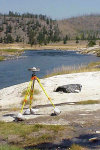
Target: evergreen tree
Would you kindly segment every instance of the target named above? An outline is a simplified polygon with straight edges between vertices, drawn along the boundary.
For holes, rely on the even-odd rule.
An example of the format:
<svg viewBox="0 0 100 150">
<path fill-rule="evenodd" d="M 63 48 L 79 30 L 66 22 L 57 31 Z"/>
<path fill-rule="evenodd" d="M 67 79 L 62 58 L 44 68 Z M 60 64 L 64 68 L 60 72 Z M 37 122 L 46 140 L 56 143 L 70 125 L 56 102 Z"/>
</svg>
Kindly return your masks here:
<svg viewBox="0 0 100 150">
<path fill-rule="evenodd" d="M 0 41 L 0 43 L 3 43 L 3 40 L 1 36 Z"/>
<path fill-rule="evenodd" d="M 7 25 L 6 28 L 6 34 L 9 33 L 13 32 L 12 31 L 12 29 L 11 25 Z"/>
<path fill-rule="evenodd" d="M 20 38 L 17 34 L 16 39 L 15 41 L 17 42 L 20 42 Z"/>
<path fill-rule="evenodd" d="M 30 30 L 29 33 L 29 44 L 31 44 L 31 46 L 36 44 L 37 42 L 35 36 L 35 32 L 32 30 Z"/>
<path fill-rule="evenodd" d="M 38 36 L 37 39 L 38 43 L 41 45 L 44 43 L 45 39 L 45 38 L 44 34 L 40 31 Z"/>
<path fill-rule="evenodd" d="M 65 43 L 66 45 L 67 41 L 64 37 L 63 42 L 64 45 Z"/>
<path fill-rule="evenodd" d="M 94 47 L 92 46 L 96 45 L 96 41 L 94 40 L 90 40 L 88 43 L 89 48 L 90 47 Z"/>
<path fill-rule="evenodd" d="M 4 39 L 4 43 L 13 43 L 14 41 L 14 40 L 10 34 L 9 34 L 5 36 Z"/>
<path fill-rule="evenodd" d="M 79 43 L 79 38 L 80 37 L 76 36 L 76 43 Z"/>
<path fill-rule="evenodd" d="M 68 37 L 67 34 L 63 40 L 63 43 L 66 44 L 68 40 Z"/>
</svg>

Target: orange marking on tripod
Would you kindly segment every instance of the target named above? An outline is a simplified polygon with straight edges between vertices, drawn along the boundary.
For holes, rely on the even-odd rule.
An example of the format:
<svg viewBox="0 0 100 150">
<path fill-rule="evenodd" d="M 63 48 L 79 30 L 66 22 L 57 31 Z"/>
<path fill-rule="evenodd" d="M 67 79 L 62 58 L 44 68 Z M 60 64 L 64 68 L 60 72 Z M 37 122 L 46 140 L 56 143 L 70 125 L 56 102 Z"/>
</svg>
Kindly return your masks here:
<svg viewBox="0 0 100 150">
<path fill-rule="evenodd" d="M 36 78 L 38 77 L 34 76 L 30 79 L 33 80 L 38 79 Z"/>
<path fill-rule="evenodd" d="M 30 96 L 30 100 L 34 99 L 33 98 L 33 96 Z"/>
<path fill-rule="evenodd" d="M 52 100 L 50 99 L 52 98 L 48 97 L 49 100 Z"/>
<path fill-rule="evenodd" d="M 27 99 L 24 99 L 25 104 L 27 101 Z"/>
</svg>

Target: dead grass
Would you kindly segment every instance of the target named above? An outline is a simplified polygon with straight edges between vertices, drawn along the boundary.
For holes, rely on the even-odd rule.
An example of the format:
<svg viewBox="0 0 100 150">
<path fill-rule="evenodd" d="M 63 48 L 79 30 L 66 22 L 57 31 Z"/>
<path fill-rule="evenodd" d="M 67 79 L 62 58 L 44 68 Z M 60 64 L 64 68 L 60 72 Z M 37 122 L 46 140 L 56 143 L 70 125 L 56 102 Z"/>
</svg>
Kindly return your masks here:
<svg viewBox="0 0 100 150">
<path fill-rule="evenodd" d="M 83 105 L 96 104 L 100 104 L 100 100 L 88 100 L 84 101 L 80 101 L 75 104 Z"/>
<path fill-rule="evenodd" d="M 0 61 L 6 60 L 5 59 L 5 57 L 4 56 L 0 56 Z"/>
<path fill-rule="evenodd" d="M 15 146 L 5 145 L 0 145 L 0 150 L 25 150 L 23 149 Z"/>
<path fill-rule="evenodd" d="M 37 99 L 34 95 L 33 97 L 32 104 L 33 102 L 38 100 L 38 97 Z M 26 105 L 30 105 L 30 100 L 28 99 L 25 104 Z M 21 103 L 22 105 L 24 102 L 24 100 L 22 100 Z"/>
<path fill-rule="evenodd" d="M 86 148 L 84 148 L 76 144 L 73 144 L 70 148 L 70 150 L 86 150 Z"/>
<path fill-rule="evenodd" d="M 16 123 L 11 122 L 13 123 L 0 122 L 0 133 L 6 136 L 12 135 L 14 134 L 20 136 L 25 137 L 33 132 L 37 132 L 42 130 L 49 131 L 53 131 L 55 134 L 55 132 L 58 133 L 58 132 L 63 130 L 67 128 L 71 129 L 70 128 L 66 126 L 56 125 L 43 125 L 39 124 L 31 125 L 27 125 L 23 123 L 18 123 L 20 124 Z"/>
<path fill-rule="evenodd" d="M 68 140 L 67 139 L 69 133 L 73 134 L 73 128 L 71 126 L 65 125 L 52 125 L 32 124 L 25 124 L 25 122 L 21 123 L 17 123 L 11 122 L 13 123 L 0 122 L 0 134 L 3 139 L 8 145 L 2 146 L 1 144 L 1 147 L 5 148 L 2 150 L 23 150 L 21 148 L 23 148 L 31 146 L 31 147 L 33 146 L 34 147 L 40 145 L 44 143 L 51 143 L 60 142 L 64 139 Z M 78 145 L 74 144 L 68 149 L 73 150 L 86 150 L 86 149 Z M 13 146 L 9 146 L 9 144 L 13 144 Z M 17 148 L 16 145 L 20 146 Z M 34 148 L 33 148 L 35 150 L 39 150 Z M 20 149 L 19 147 L 21 147 Z M 71 138 L 70 139 L 71 141 Z"/>
<path fill-rule="evenodd" d="M 99 64 L 100 66 L 100 62 L 92 62 L 88 64 L 89 69 L 90 68 L 93 67 L 93 68 L 98 66 Z"/>
<path fill-rule="evenodd" d="M 34 91 L 32 103 L 33 101 L 37 101 L 38 100 L 34 95 L 39 95 L 40 93 L 41 92 L 37 89 L 34 89 Z M 23 98 L 27 93 L 27 89 L 23 90 L 23 91 L 21 95 Z M 25 104 L 28 105 L 30 104 L 29 97 Z M 23 104 L 24 100 L 22 100 L 21 104 Z"/>
<path fill-rule="evenodd" d="M 9 111 L 15 111 L 13 112 L 18 111 L 21 109 L 15 106 L 11 108 L 9 108 Z"/>
<path fill-rule="evenodd" d="M 14 53 L 24 51 L 20 49 L 0 49 L 0 51 L 7 52 L 11 53 L 12 51 Z"/>
<path fill-rule="evenodd" d="M 43 77 L 45 78 L 58 75 L 67 74 L 74 73 L 89 72 L 96 71 L 100 71 L 100 68 L 97 67 L 97 65 L 100 65 L 100 62 L 93 62 L 87 65 L 88 66 L 83 65 L 75 66 L 61 66 L 63 67 L 52 69 L 54 70 L 50 73 L 47 73 L 47 75 Z"/>
<path fill-rule="evenodd" d="M 40 93 L 41 92 L 37 89 L 34 89 L 34 95 L 39 95 Z M 23 89 L 21 96 L 25 96 L 26 93 L 27 95 L 27 89 L 25 89 L 24 91 Z"/>
<path fill-rule="evenodd" d="M 9 144 L 9 142 L 14 144 L 15 146 L 16 144 L 19 145 L 21 147 L 32 145 L 35 145 L 47 142 L 52 142 L 58 138 L 56 137 L 60 137 L 60 132 L 63 132 L 64 135 L 65 130 L 70 130 L 72 129 L 68 126 L 54 125 L 42 125 L 38 124 L 34 125 L 27 125 L 23 123 L 12 123 L 14 122 L 10 123 L 0 122 L 0 133 L 2 137 L 2 138 L 6 140 L 6 138 Z"/>
</svg>

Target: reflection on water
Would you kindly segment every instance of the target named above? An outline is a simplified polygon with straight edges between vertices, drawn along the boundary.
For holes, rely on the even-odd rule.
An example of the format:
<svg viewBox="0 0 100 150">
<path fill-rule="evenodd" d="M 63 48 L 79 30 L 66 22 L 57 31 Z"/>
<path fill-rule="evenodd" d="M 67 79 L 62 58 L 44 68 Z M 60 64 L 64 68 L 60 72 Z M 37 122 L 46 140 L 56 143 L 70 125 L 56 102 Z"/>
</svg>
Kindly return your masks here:
<svg viewBox="0 0 100 150">
<path fill-rule="evenodd" d="M 31 76 L 31 72 L 30 72 L 26 69 L 33 67 L 33 66 L 38 67 L 40 68 L 40 72 L 37 73 L 37 76 L 42 77 L 45 75 L 46 75 L 47 71 L 51 71 L 54 68 L 62 66 L 62 65 L 67 66 L 77 65 L 82 64 L 86 64 L 92 61 L 99 61 L 100 59 L 100 58 L 97 57 L 92 55 L 87 55 L 77 54 L 77 53 L 73 51 L 69 51 L 51 50 L 39 50 L 33 51 L 29 50 L 31 51 L 25 51 L 24 55 L 23 53 L 24 59 L 23 57 L 19 59 L 13 60 L 11 60 L 0 62 L 0 89 L 6 87 L 16 84 L 21 83 L 27 81 L 29 81 Z"/>
</svg>

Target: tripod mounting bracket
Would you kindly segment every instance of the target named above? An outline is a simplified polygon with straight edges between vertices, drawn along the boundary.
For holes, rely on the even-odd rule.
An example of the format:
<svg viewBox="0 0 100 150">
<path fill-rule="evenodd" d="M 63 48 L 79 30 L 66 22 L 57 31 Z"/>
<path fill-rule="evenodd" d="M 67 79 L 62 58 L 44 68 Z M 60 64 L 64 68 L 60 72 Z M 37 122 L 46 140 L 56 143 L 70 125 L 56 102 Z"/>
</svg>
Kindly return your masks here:
<svg viewBox="0 0 100 150">
<path fill-rule="evenodd" d="M 40 71 L 40 68 L 32 67 L 34 68 L 29 68 L 28 70 L 33 72 L 34 73 Z"/>
</svg>

